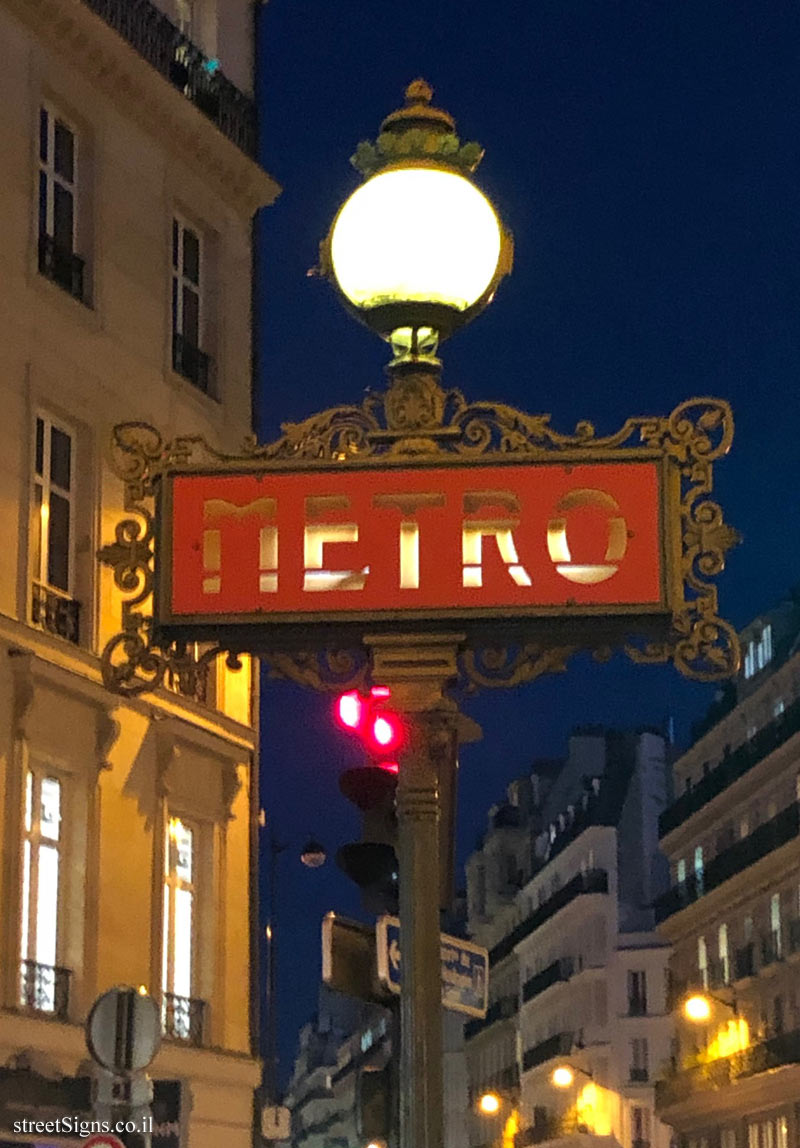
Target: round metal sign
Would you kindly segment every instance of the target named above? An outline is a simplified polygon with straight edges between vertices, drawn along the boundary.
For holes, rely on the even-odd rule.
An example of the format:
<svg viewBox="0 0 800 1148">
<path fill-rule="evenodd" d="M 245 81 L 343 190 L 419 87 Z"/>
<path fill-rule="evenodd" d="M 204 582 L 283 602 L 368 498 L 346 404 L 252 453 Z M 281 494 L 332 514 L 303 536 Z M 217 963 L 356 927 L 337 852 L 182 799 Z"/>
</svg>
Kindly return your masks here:
<svg viewBox="0 0 800 1148">
<path fill-rule="evenodd" d="M 115 987 L 103 994 L 95 1001 L 89 1013 L 86 1024 L 87 1047 L 93 1059 L 103 1067 L 119 1075 L 139 1071 L 149 1066 L 161 1043 L 161 1021 L 159 1007 L 152 997 L 128 986 Z M 111 1137 L 107 1142 L 113 1144 L 115 1138 Z M 107 1141 L 102 1136 L 98 1143 Z"/>
</svg>

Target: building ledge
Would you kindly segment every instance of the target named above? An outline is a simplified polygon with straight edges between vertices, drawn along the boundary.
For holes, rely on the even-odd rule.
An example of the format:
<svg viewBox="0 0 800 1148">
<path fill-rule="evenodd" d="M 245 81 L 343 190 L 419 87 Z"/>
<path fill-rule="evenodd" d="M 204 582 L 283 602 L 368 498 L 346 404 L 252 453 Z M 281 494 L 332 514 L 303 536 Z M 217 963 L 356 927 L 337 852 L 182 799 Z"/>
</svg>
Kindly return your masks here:
<svg viewBox="0 0 800 1148">
<path fill-rule="evenodd" d="M 221 131 L 206 114 L 154 68 L 138 51 L 82 0 L 7 0 L 8 7 L 62 60 L 76 68 L 111 100 L 123 114 L 134 118 L 141 127 L 192 168 L 244 218 L 249 219 L 259 207 L 272 203 L 280 192 L 279 186 L 257 163 Z"/>
</svg>

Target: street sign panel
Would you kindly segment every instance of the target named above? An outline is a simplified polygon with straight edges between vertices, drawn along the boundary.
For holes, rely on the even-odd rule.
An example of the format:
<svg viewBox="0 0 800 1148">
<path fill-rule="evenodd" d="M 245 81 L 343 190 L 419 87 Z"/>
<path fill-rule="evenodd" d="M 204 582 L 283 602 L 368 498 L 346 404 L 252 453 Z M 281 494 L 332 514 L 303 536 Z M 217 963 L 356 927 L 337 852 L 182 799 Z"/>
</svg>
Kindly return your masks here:
<svg viewBox="0 0 800 1148">
<path fill-rule="evenodd" d="M 480 946 L 447 934 L 440 934 L 441 949 L 442 1003 L 446 1008 L 478 1017 L 485 1017 L 488 1005 L 488 951 Z M 383 915 L 376 923 L 378 977 L 393 993 L 400 994 L 402 979 L 402 956 L 399 919 Z"/>
<path fill-rule="evenodd" d="M 86 1023 L 86 1039 L 89 1052 L 93 1059 L 103 1067 L 119 1075 L 124 1075 L 144 1069 L 151 1063 L 161 1043 L 161 1020 L 159 1007 L 149 995 L 126 985 L 109 990 L 96 999 L 90 1010 Z"/>
<path fill-rule="evenodd" d="M 369 926 L 329 912 L 322 920 L 322 980 L 338 992 L 378 1003 L 385 1003 L 390 997 L 389 992 L 378 979 L 375 929 Z"/>
<path fill-rule="evenodd" d="M 667 486 L 663 465 L 653 452 L 634 452 L 633 457 L 606 462 L 583 461 L 346 470 L 166 473 L 159 497 L 158 617 L 164 633 L 188 624 L 197 635 L 202 627 L 260 627 L 260 641 L 280 641 L 275 634 L 311 622 L 345 625 L 423 620 L 430 626 L 551 619 L 557 616 L 647 617 L 654 623 L 670 614 L 674 583 L 670 564 L 676 539 L 665 540 L 663 523 L 676 532 L 679 520 L 663 512 Z"/>
</svg>

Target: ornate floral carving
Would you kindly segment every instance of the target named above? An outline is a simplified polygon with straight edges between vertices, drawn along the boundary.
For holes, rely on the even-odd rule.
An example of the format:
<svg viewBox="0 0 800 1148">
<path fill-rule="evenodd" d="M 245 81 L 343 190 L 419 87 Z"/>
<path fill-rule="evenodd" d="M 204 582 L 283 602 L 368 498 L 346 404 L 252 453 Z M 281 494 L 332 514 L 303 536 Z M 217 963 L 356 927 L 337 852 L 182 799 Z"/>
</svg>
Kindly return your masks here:
<svg viewBox="0 0 800 1148">
<path fill-rule="evenodd" d="M 580 421 L 570 435 L 553 430 L 549 415 L 531 415 L 503 403 L 467 402 L 458 390 L 443 391 L 434 365 L 416 370 L 396 370 L 386 394 L 369 393 L 361 404 L 327 409 L 297 423 L 284 424 L 280 439 L 264 446 L 247 439 L 240 454 L 221 453 L 198 436 L 179 436 L 166 445 L 155 428 L 139 422 L 116 426 L 111 450 L 115 470 L 125 483 L 125 510 L 131 515 L 116 526 L 115 540 L 100 551 L 101 561 L 113 568 L 116 586 L 129 597 L 123 602 L 121 631 L 109 642 L 103 655 L 104 681 L 114 692 L 136 694 L 166 682 L 195 697 L 202 698 L 210 663 L 221 650 L 208 650 L 197 660 L 180 643 L 164 649 L 153 643 L 151 619 L 144 610 L 153 588 L 153 520 L 151 506 L 154 479 L 165 469 L 268 470 L 286 462 L 352 463 L 411 453 L 423 462 L 517 457 L 521 460 L 605 461 L 630 448 L 646 448 L 673 461 L 678 472 L 681 553 L 677 579 L 682 585 L 670 635 L 660 643 L 631 641 L 624 649 L 637 663 L 673 660 L 683 674 L 706 681 L 735 674 L 740 659 L 734 627 L 718 617 L 717 589 L 712 580 L 723 568 L 727 550 L 739 540 L 736 531 L 725 523 L 720 506 L 712 500 L 712 463 L 726 453 L 732 441 L 733 420 L 729 404 L 716 398 L 694 398 L 679 405 L 668 417 L 631 417 L 613 434 L 598 435 L 592 423 Z M 525 644 L 512 650 L 465 651 L 461 660 L 463 680 L 475 688 L 514 685 L 563 668 L 576 646 Z M 360 649 L 338 652 L 315 649 L 268 655 L 269 673 L 320 689 L 341 690 L 365 681 L 370 671 L 367 655 Z"/>
</svg>

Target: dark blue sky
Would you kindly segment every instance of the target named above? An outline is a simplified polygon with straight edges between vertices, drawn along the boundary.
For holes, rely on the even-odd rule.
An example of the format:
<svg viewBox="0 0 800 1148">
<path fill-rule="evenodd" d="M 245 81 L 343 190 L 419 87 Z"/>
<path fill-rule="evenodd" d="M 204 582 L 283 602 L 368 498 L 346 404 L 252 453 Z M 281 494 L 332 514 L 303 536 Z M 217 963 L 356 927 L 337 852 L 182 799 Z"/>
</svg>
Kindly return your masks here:
<svg viewBox="0 0 800 1148">
<path fill-rule="evenodd" d="M 533 412 L 551 412 L 555 428 L 567 432 L 583 417 L 610 431 L 632 414 L 663 414 L 691 395 L 715 394 L 731 400 L 737 424 L 732 454 L 716 466 L 716 489 L 728 518 L 745 536 L 720 582 L 722 613 L 741 625 L 800 580 L 797 485 L 800 474 L 800 98 L 800 11 L 791 0 L 527 0 L 461 1 L 272 0 L 260 15 L 262 159 L 285 191 L 261 219 L 259 430 L 264 441 L 278 436 L 280 424 L 381 388 L 387 348 L 345 314 L 327 283 L 306 277 L 335 212 L 359 180 L 347 161 L 360 139 L 375 139 L 381 118 L 401 103 L 405 84 L 421 74 L 436 88 L 434 101 L 454 114 L 461 139 L 477 139 L 487 151 L 477 176 L 515 236 L 515 268 L 486 314 L 442 348 L 446 383 L 474 399 L 497 399 Z M 458 854 L 471 851 L 489 805 L 535 756 L 560 754 L 573 724 L 596 720 L 619 726 L 661 722 L 672 713 L 680 741 L 709 700 L 709 689 L 682 681 L 675 671 L 632 667 L 617 659 L 603 668 L 579 659 L 567 675 L 470 700 L 466 708 L 485 726 L 484 742 L 463 751 Z M 338 773 L 352 762 L 346 740 L 332 728 L 328 700 L 278 682 L 264 691 L 262 793 L 281 838 L 318 834 L 331 852 L 356 832 L 357 819 L 337 790 Z M 319 975 L 319 921 L 327 908 L 356 913 L 358 901 L 335 865 L 307 872 L 289 849 L 280 857 L 280 1047 L 282 1076 L 290 1067 L 298 1025 L 313 1012 Z"/>
</svg>

